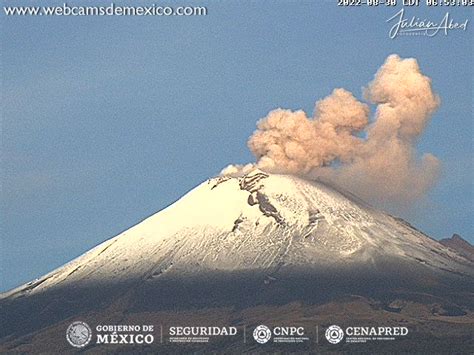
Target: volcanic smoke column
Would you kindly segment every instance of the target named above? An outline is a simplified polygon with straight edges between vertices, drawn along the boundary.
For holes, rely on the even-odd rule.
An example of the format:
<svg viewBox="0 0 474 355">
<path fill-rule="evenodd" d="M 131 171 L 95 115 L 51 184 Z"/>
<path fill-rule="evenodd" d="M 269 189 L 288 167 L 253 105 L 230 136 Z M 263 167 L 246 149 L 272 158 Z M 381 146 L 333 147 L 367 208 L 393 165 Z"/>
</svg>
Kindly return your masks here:
<svg viewBox="0 0 474 355">
<path fill-rule="evenodd" d="M 430 79 L 422 74 L 416 59 L 402 59 L 396 55 L 390 55 L 377 73 L 374 79 L 364 91 L 364 96 L 369 103 L 377 106 L 373 119 L 369 120 L 369 106 L 359 101 L 349 92 L 344 89 L 336 89 L 327 97 L 317 102 L 313 117 L 307 117 L 305 112 L 280 109 L 270 112 L 268 116 L 258 122 L 257 129 L 249 139 L 248 146 L 257 158 L 257 167 L 268 172 L 286 173 L 316 177 L 330 180 L 344 187 L 367 200 L 383 202 L 391 201 L 398 202 L 408 201 L 420 197 L 432 186 L 438 174 L 440 164 L 437 158 L 430 154 L 426 154 L 419 158 L 415 148 L 417 139 L 423 132 L 433 113 L 439 106 L 439 97 L 433 93 Z"/>
</svg>

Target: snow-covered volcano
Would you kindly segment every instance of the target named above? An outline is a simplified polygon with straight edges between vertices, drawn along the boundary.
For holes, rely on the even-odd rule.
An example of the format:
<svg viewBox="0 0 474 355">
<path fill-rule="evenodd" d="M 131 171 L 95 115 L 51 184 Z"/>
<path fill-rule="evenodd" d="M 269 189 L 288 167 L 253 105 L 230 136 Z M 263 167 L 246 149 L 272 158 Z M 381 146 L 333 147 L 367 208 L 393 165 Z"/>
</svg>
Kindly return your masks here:
<svg viewBox="0 0 474 355">
<path fill-rule="evenodd" d="M 216 307 L 251 307 L 260 305 L 281 304 L 297 301 L 312 303 L 332 301 L 339 295 L 362 295 L 379 299 L 387 304 L 405 294 L 413 299 L 415 292 L 421 292 L 426 302 L 429 292 L 438 301 L 443 297 L 460 301 L 456 309 L 474 308 L 465 292 L 472 295 L 474 275 L 473 263 L 455 251 L 430 238 L 404 221 L 376 210 L 349 194 L 323 183 L 305 180 L 294 176 L 269 174 L 256 169 L 247 174 L 235 177 L 221 176 L 207 180 L 172 205 L 43 277 L 3 294 L 0 301 L 5 322 L 0 338 L 11 339 L 82 314 L 113 312 L 121 314 Z M 461 287 L 464 296 L 458 298 Z"/>
<path fill-rule="evenodd" d="M 204 273 L 211 271 L 231 271 L 254 270 L 264 271 L 270 280 L 282 269 L 318 270 L 345 267 L 359 267 L 382 271 L 388 260 L 409 266 L 445 273 L 472 274 L 472 265 L 466 259 L 415 229 L 406 222 L 375 210 L 352 196 L 323 184 L 285 175 L 270 175 L 257 169 L 240 177 L 219 177 L 210 179 L 195 188 L 174 204 L 115 237 L 101 244 L 77 259 L 45 276 L 9 292 L 8 296 L 17 297 L 45 291 L 54 287 L 72 285 L 76 287 L 137 279 L 147 280 Z"/>
</svg>

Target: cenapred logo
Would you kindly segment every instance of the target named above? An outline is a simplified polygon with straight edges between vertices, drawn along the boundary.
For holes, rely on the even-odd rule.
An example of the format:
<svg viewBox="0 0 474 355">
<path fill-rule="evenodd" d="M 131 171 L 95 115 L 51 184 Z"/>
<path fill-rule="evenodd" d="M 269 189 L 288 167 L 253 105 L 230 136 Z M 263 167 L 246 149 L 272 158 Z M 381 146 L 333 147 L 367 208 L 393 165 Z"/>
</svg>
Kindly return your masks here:
<svg viewBox="0 0 474 355">
<path fill-rule="evenodd" d="M 271 331 L 267 326 L 263 325 L 259 325 L 254 329 L 253 336 L 256 341 L 261 344 L 265 344 L 266 343 L 271 339 L 271 335 L 272 335 Z"/>
<path fill-rule="evenodd" d="M 71 323 L 67 329 L 66 334 L 66 338 L 70 345 L 77 348 L 82 348 L 89 344 L 92 337 L 92 331 L 88 324 L 84 322 L 80 321 L 76 321 Z"/>
<path fill-rule="evenodd" d="M 344 335 L 344 331 L 339 326 L 335 325 L 330 325 L 332 326 L 328 327 L 325 333 L 325 336 L 329 343 L 336 344 L 338 343 L 343 339 Z"/>
</svg>

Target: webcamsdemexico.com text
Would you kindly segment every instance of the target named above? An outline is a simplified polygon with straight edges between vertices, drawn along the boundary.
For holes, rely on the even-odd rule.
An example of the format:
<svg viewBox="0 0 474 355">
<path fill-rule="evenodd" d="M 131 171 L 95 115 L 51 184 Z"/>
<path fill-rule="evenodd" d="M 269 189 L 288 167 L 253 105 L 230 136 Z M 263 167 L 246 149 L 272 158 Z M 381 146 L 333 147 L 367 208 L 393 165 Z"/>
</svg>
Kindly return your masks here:
<svg viewBox="0 0 474 355">
<path fill-rule="evenodd" d="M 3 6 L 4 14 L 8 16 L 206 16 L 208 12 L 206 7 L 202 6 L 159 6 L 155 4 L 147 6 L 129 6 L 119 5 L 112 3 L 106 6 L 74 6 L 64 3 L 59 6 Z"/>
</svg>

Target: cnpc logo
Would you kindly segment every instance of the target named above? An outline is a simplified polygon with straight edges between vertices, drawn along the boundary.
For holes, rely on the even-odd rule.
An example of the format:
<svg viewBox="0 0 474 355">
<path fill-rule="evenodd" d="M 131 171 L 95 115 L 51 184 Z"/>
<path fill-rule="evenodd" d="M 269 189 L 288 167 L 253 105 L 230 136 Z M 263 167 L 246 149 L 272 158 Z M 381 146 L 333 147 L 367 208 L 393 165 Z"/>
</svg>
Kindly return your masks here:
<svg viewBox="0 0 474 355">
<path fill-rule="evenodd" d="M 270 330 L 267 326 L 263 325 L 259 325 L 254 329 L 253 336 L 255 340 L 256 341 L 261 344 L 265 344 L 266 343 L 271 339 L 271 335 L 272 335 Z"/>
<path fill-rule="evenodd" d="M 265 325 L 260 325 L 255 328 L 253 332 L 253 336 L 256 342 L 263 344 L 267 343 L 272 337 L 272 336 L 277 337 L 299 337 L 304 336 L 304 327 L 284 326 L 286 327 L 280 326 L 274 327 L 271 329 Z"/>
</svg>

